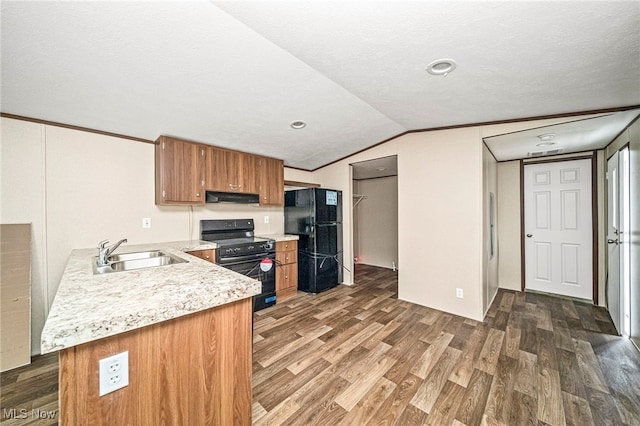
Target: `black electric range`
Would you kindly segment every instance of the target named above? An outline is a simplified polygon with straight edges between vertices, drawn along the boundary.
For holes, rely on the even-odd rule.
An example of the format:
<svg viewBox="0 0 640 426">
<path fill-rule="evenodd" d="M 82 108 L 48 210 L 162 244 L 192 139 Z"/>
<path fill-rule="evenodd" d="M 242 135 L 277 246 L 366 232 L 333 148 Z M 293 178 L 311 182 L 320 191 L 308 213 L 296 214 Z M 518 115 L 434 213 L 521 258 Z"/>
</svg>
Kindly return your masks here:
<svg viewBox="0 0 640 426">
<path fill-rule="evenodd" d="M 274 240 L 254 236 L 254 219 L 235 219 L 233 220 L 200 220 L 200 239 L 206 241 L 217 243 L 216 254 L 216 263 L 226 268 L 258 280 L 262 282 L 262 292 L 254 297 L 254 312 L 276 304 L 275 276 L 276 264 Z"/>
</svg>

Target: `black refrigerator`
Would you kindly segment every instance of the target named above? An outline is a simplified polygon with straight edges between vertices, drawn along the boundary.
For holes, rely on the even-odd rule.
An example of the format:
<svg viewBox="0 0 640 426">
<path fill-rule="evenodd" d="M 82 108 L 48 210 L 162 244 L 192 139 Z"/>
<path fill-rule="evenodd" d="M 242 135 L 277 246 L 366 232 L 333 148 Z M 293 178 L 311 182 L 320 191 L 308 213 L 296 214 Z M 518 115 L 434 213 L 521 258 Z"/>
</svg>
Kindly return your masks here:
<svg viewBox="0 0 640 426">
<path fill-rule="evenodd" d="M 309 293 L 319 293 L 336 286 L 342 281 L 342 195 L 341 191 L 319 188 L 304 189 L 285 191 L 285 233 L 299 235 L 298 248 L 298 289 Z"/>
</svg>

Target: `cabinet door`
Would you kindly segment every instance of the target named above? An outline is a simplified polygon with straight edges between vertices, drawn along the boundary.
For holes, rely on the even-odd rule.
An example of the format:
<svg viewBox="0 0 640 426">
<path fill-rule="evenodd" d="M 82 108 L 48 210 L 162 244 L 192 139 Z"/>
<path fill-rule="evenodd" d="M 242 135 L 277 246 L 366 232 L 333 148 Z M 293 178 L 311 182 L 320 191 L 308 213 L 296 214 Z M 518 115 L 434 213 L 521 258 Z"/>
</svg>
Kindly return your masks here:
<svg viewBox="0 0 640 426">
<path fill-rule="evenodd" d="M 293 263 L 295 264 L 280 265 L 277 267 L 276 280 L 276 290 L 278 293 L 282 292 L 286 293 L 289 292 L 293 292 L 297 291 L 298 281 L 298 267 L 297 263 Z"/>
<path fill-rule="evenodd" d="M 211 190 L 227 192 L 258 193 L 257 175 L 256 170 L 258 167 L 257 157 L 253 155 L 235 151 L 212 147 L 208 147 L 206 171 L 207 176 L 205 184 L 206 189 Z"/>
<path fill-rule="evenodd" d="M 271 205 L 284 206 L 284 169 L 283 162 L 284 161 L 266 157 L 262 157 L 260 167 L 260 205 Z"/>
<path fill-rule="evenodd" d="M 284 241 L 277 241 L 276 244 L 276 252 L 293 251 L 297 251 L 298 247 L 297 245 L 298 241 L 296 240 L 288 240 Z"/>
<path fill-rule="evenodd" d="M 296 251 L 285 251 L 283 252 L 276 252 L 276 259 L 278 264 L 284 264 L 297 263 L 297 258 L 298 252 Z"/>
<path fill-rule="evenodd" d="M 230 192 L 235 187 L 240 187 L 240 182 L 238 176 L 238 171 L 239 157 L 238 153 L 231 151 L 214 147 L 207 147 L 207 153 L 205 188 L 209 190 Z"/>
<path fill-rule="evenodd" d="M 259 175 L 258 171 L 259 165 L 259 157 L 251 154 L 239 153 L 239 175 L 241 186 L 238 192 L 251 193 L 259 193 Z"/>
<path fill-rule="evenodd" d="M 156 146 L 156 204 L 204 204 L 204 179 L 205 149 L 202 145 L 161 136 Z"/>
</svg>

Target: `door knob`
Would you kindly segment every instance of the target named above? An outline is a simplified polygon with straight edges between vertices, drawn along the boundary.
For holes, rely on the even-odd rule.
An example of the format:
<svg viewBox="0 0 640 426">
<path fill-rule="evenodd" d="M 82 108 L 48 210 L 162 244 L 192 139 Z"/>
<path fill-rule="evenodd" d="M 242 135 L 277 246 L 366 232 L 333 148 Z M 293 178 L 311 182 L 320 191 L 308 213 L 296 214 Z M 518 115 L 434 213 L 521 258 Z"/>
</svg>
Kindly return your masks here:
<svg viewBox="0 0 640 426">
<path fill-rule="evenodd" d="M 607 243 L 610 244 L 614 244 L 618 245 L 619 244 L 619 240 L 617 239 L 613 240 L 615 239 L 607 239 Z"/>
<path fill-rule="evenodd" d="M 526 234 L 527 239 L 528 238 L 531 238 L 532 236 L 532 234 Z"/>
</svg>

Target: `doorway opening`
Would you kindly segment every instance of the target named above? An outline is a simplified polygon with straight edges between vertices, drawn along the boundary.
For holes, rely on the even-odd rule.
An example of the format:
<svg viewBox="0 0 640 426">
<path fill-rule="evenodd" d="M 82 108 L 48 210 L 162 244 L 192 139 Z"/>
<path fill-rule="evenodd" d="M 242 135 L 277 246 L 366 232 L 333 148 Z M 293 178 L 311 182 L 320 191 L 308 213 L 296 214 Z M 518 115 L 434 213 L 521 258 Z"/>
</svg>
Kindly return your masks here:
<svg viewBox="0 0 640 426">
<path fill-rule="evenodd" d="M 383 268 L 396 273 L 399 267 L 398 256 L 398 188 L 397 155 L 353 163 L 352 166 L 352 185 L 353 191 L 352 210 L 354 270 L 354 283 L 358 283 L 375 272 L 376 268 Z"/>
</svg>

